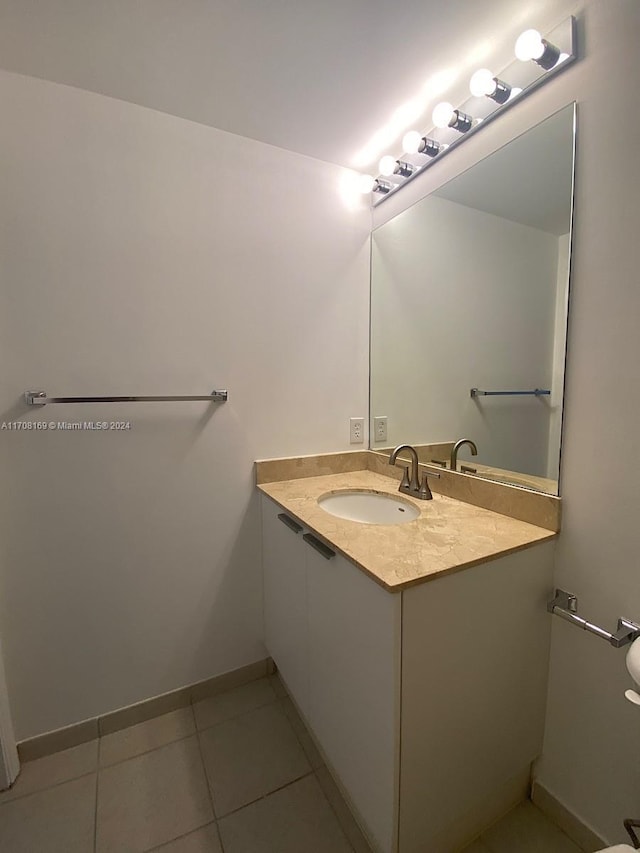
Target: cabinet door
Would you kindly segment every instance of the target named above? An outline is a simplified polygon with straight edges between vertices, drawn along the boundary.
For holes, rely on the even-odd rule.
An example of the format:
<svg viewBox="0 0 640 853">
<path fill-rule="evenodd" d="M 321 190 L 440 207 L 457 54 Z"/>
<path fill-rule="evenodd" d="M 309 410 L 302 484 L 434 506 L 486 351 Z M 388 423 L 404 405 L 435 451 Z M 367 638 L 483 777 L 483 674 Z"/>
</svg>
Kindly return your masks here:
<svg viewBox="0 0 640 853">
<path fill-rule="evenodd" d="M 396 811 L 399 775 L 400 639 L 401 600 L 399 595 L 388 592 L 339 555 L 328 560 L 309 547 L 306 554 L 309 616 L 309 657 L 310 691 L 308 718 L 312 728 L 375 848 L 383 853 L 395 851 L 397 817 Z"/>
<path fill-rule="evenodd" d="M 307 597 L 305 563 L 306 547 L 302 540 L 302 528 L 297 532 L 288 526 L 285 520 L 294 521 L 268 498 L 262 497 L 265 646 L 275 662 L 289 690 L 302 712 L 306 714 L 308 703 L 307 614 Z"/>
<path fill-rule="evenodd" d="M 542 752 L 551 626 L 545 604 L 553 588 L 553 542 L 548 542 L 403 591 L 402 750 L 402 801 L 400 815 L 400 842 L 403 853 L 461 849 L 523 796 L 528 782 L 531 762 Z"/>
</svg>

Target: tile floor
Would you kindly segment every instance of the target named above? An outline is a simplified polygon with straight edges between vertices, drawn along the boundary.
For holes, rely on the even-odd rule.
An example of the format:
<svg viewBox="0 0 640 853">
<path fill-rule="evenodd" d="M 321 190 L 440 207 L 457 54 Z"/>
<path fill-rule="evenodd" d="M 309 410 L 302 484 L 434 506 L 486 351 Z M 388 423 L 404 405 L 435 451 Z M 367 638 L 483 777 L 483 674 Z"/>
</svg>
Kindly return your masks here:
<svg viewBox="0 0 640 853">
<path fill-rule="evenodd" d="M 348 853 L 370 853 L 369 848 L 333 782 L 281 682 L 276 676 L 262 679 L 85 744 L 25 764 L 13 789 L 0 793 L 0 852 L 9 853 L 140 853 L 147 850 L 168 853 Z"/>
<path fill-rule="evenodd" d="M 202 853 L 371 853 L 277 676 L 259 680 L 179 710 L 73 748 L 25 764 L 14 788 L 0 794 L 0 850 L 4 853 Z M 465 853 L 579 853 L 579 849 L 532 805 L 526 802 L 481 836 Z"/>
<path fill-rule="evenodd" d="M 517 807 L 489 829 L 476 841 L 465 849 L 464 853 L 582 853 L 581 849 L 558 828 L 538 809 L 530 802 L 525 802 Z"/>
</svg>

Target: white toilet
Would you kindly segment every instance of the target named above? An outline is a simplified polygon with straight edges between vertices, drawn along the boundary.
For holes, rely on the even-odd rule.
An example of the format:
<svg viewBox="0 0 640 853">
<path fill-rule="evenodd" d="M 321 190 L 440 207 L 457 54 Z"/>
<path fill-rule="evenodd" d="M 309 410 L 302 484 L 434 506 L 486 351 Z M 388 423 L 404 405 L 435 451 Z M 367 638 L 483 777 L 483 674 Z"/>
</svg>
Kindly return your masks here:
<svg viewBox="0 0 640 853">
<path fill-rule="evenodd" d="M 626 656 L 626 664 L 629 672 L 636 684 L 640 686 L 639 673 L 640 675 L 640 640 L 636 640 L 631 646 Z M 628 845 L 623 844 L 606 848 L 598 853 L 634 853 L 634 849 Z M 627 690 L 625 694 L 626 698 L 634 704 L 640 704 L 640 696 L 635 690 Z"/>
<path fill-rule="evenodd" d="M 640 639 L 637 639 L 631 646 L 626 656 L 626 663 L 629 673 L 638 686 L 640 686 Z M 622 844 L 605 848 L 597 853 L 634 853 L 634 848 L 626 844 Z M 635 704 L 640 704 L 640 696 L 635 690 L 628 690 L 625 694 L 626 698 Z"/>
<path fill-rule="evenodd" d="M 597 853 L 634 853 L 633 848 L 625 844 L 617 845 L 603 849 Z"/>
</svg>

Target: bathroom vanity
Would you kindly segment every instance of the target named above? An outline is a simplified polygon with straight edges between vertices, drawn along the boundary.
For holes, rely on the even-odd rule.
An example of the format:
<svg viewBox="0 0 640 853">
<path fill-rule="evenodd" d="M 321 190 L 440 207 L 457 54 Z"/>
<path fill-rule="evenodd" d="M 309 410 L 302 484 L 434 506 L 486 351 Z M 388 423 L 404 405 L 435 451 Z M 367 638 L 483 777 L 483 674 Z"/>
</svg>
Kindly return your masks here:
<svg viewBox="0 0 640 853">
<path fill-rule="evenodd" d="M 267 649 L 375 851 L 379 853 L 452 853 L 527 795 L 531 762 L 541 753 L 551 624 L 544 605 L 552 589 L 552 531 L 436 493 L 432 501 L 411 500 L 420 513 L 411 523 L 379 525 L 338 518 L 325 511 L 317 501 L 328 493 L 356 489 L 397 496 L 397 479 L 364 469 L 259 484 L 262 496 L 265 633 Z"/>
</svg>

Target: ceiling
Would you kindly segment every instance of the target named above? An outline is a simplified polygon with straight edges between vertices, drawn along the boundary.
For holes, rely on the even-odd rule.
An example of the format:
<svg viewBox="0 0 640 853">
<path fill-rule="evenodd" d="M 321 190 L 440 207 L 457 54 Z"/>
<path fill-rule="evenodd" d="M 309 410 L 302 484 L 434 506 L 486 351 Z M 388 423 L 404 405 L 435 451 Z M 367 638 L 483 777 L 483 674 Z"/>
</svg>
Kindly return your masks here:
<svg viewBox="0 0 640 853">
<path fill-rule="evenodd" d="M 401 137 L 408 121 L 394 123 L 383 151 L 356 156 L 404 103 L 411 99 L 423 118 L 415 117 L 410 125 L 425 130 L 432 105 L 444 95 L 455 103 L 465 99 L 468 77 L 479 65 L 490 64 L 497 72 L 511 60 L 514 38 L 527 26 L 549 31 L 579 5 L 575 0 L 395 0 L 203 0 L 0 0 L 0 67 L 111 96 L 334 163 L 365 169 Z M 448 82 L 444 92 L 438 93 L 437 80 Z"/>
</svg>

